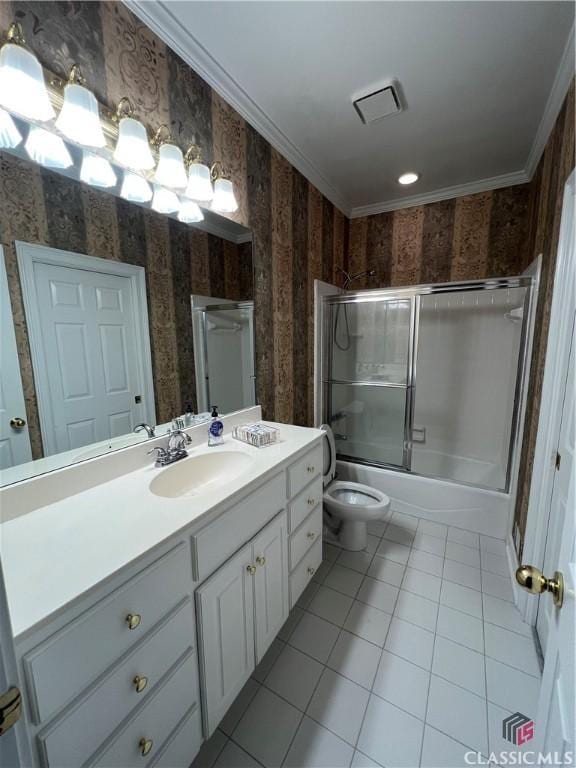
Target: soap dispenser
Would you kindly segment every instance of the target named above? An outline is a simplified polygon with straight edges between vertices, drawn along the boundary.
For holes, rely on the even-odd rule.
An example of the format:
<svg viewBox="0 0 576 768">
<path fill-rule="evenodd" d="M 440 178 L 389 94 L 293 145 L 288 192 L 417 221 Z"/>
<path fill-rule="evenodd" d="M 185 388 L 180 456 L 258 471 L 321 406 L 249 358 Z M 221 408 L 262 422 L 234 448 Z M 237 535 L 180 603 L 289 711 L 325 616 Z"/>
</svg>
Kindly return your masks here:
<svg viewBox="0 0 576 768">
<path fill-rule="evenodd" d="M 212 406 L 211 420 L 208 431 L 208 445 L 211 446 L 223 444 L 224 440 L 224 436 L 223 434 L 224 428 L 223 423 L 218 415 L 217 406 Z"/>
</svg>

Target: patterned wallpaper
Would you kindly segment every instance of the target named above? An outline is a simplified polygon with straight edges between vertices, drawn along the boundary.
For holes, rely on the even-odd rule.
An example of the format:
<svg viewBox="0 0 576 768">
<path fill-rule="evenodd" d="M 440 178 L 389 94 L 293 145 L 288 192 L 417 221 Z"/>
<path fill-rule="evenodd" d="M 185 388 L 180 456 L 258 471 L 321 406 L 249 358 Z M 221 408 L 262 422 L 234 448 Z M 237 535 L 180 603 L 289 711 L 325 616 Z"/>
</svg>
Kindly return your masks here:
<svg viewBox="0 0 576 768">
<path fill-rule="evenodd" d="M 359 281 L 353 285 L 360 287 L 379 287 L 477 279 L 518 274 L 531 259 L 529 248 L 531 188 L 526 184 L 351 220 L 349 231 L 349 268 L 352 274 L 373 268 L 377 274 L 372 279 Z"/>
<path fill-rule="evenodd" d="M 146 272 L 153 372 L 158 423 L 166 422 L 182 411 L 187 400 L 196 401 L 190 296 L 191 292 L 231 299 L 250 299 L 253 295 L 252 259 L 250 246 L 240 246 L 204 233 L 157 214 L 4 153 L 0 153 L 0 241 L 4 248 L 33 454 L 35 459 L 43 456 L 36 397 L 14 242 L 18 240 L 125 262 L 144 267 Z"/>
<path fill-rule="evenodd" d="M 531 184 L 530 247 L 526 253 L 522 267 L 527 266 L 537 255 L 542 254 L 542 269 L 531 364 L 531 374 L 527 399 L 527 409 L 523 440 L 514 524 L 518 529 L 519 536 L 518 557 L 522 555 L 528 508 L 530 486 L 537 433 L 550 315 L 564 188 L 565 183 L 575 166 L 575 81 L 573 80 Z"/>
</svg>

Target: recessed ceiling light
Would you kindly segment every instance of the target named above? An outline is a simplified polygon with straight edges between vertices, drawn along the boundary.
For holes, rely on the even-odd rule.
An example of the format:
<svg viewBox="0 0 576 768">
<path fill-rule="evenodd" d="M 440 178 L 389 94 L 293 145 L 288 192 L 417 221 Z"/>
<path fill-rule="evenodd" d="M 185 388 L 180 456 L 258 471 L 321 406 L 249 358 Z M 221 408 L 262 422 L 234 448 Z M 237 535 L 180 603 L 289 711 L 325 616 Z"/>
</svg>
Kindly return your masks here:
<svg viewBox="0 0 576 768">
<path fill-rule="evenodd" d="M 403 174 L 398 178 L 398 182 L 403 185 L 409 185 L 415 183 L 420 177 L 419 173 L 412 172 L 408 172 Z"/>
</svg>

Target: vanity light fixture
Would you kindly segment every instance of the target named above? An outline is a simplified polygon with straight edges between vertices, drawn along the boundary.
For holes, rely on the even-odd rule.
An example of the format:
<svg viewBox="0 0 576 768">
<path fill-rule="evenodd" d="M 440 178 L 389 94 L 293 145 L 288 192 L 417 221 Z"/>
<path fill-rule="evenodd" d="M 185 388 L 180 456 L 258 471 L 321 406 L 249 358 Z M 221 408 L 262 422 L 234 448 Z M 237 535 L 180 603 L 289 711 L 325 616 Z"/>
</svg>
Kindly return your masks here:
<svg viewBox="0 0 576 768">
<path fill-rule="evenodd" d="M 62 108 L 55 124 L 56 128 L 69 139 L 82 146 L 97 148 L 105 147 L 106 143 L 99 115 L 98 103 L 93 93 L 85 87 L 85 81 L 77 64 L 71 70 L 68 83 L 64 89 L 64 100 Z"/>
<path fill-rule="evenodd" d="M 120 193 L 121 197 L 131 202 L 140 203 L 144 203 L 149 202 L 152 198 L 152 190 L 148 182 L 142 177 L 126 169 L 124 173 L 123 181 Z"/>
<path fill-rule="evenodd" d="M 403 174 L 398 178 L 398 182 L 402 185 L 410 185 L 414 183 L 419 180 L 420 174 L 413 172 L 408 172 Z"/>
<path fill-rule="evenodd" d="M 27 153 L 31 160 L 47 168 L 60 169 L 65 169 L 70 167 L 73 163 L 72 158 L 62 138 L 51 132 L 43 128 L 36 126 L 30 126 L 29 134 L 24 146 Z"/>
<path fill-rule="evenodd" d="M 210 169 L 207 165 L 203 164 L 200 150 L 196 145 L 192 145 L 187 151 L 185 157 L 185 161 L 188 166 L 188 183 L 185 192 L 185 196 L 198 202 L 208 202 L 212 200 L 214 195 Z"/>
<path fill-rule="evenodd" d="M 180 209 L 180 202 L 178 197 L 174 191 L 161 186 L 158 184 L 154 184 L 154 192 L 151 205 L 152 209 L 161 214 L 168 214 L 176 212 Z"/>
<path fill-rule="evenodd" d="M 213 211 L 224 213 L 233 213 L 238 209 L 238 205 L 234 193 L 232 182 L 228 179 L 221 162 L 216 162 L 212 167 L 211 172 L 211 176 L 214 181 L 214 195 L 211 207 Z"/>
<path fill-rule="evenodd" d="M 9 113 L 0 108 L 0 149 L 10 149 L 14 148 L 20 144 L 22 140 L 22 136 Z"/>
<path fill-rule="evenodd" d="M 171 189 L 183 190 L 187 184 L 187 178 L 183 154 L 179 147 L 173 143 L 168 128 L 164 125 L 159 128 L 152 142 L 153 147 L 158 149 L 159 159 L 154 178 L 155 182 Z"/>
<path fill-rule="evenodd" d="M 116 174 L 111 164 L 105 158 L 84 149 L 80 173 L 80 180 L 92 186 L 103 188 L 109 188 L 115 186 L 117 179 Z"/>
<path fill-rule="evenodd" d="M 118 122 L 118 138 L 113 158 L 120 164 L 133 171 L 144 171 L 151 170 L 155 164 L 148 140 L 146 128 L 141 122 L 132 117 L 133 107 L 125 96 L 119 103 L 116 115 Z"/>
<path fill-rule="evenodd" d="M 191 224 L 202 221 L 204 217 L 200 208 L 196 202 L 186 197 L 181 197 L 181 205 L 178 214 L 178 218 L 182 223 Z"/>
<path fill-rule="evenodd" d="M 7 41 L 0 50 L 0 105 L 11 112 L 32 120 L 45 121 L 51 120 L 55 115 L 48 93 L 41 64 L 33 53 L 26 48 L 21 25 L 13 22 L 8 30 Z"/>
</svg>

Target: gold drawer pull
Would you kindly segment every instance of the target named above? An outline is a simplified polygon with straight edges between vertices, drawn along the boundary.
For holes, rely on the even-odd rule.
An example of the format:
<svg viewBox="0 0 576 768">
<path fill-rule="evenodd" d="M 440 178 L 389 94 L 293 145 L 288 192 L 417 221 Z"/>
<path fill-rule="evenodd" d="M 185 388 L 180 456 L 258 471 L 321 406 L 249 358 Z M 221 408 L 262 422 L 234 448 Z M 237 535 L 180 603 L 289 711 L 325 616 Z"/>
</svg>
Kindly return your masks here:
<svg viewBox="0 0 576 768">
<path fill-rule="evenodd" d="M 308 467 L 307 465 L 307 472 L 311 474 L 312 473 L 315 471 L 315 467 L 313 465 L 309 465 Z"/>
<path fill-rule="evenodd" d="M 153 746 L 153 740 L 142 737 L 139 742 L 140 753 L 143 757 L 149 754 Z"/>
<path fill-rule="evenodd" d="M 307 538 L 311 540 L 314 540 L 316 537 L 316 533 L 311 531 L 307 533 Z"/>
<path fill-rule="evenodd" d="M 313 498 L 308 498 L 307 502 L 309 506 L 314 506 L 315 504 L 315 499 Z"/>
<path fill-rule="evenodd" d="M 316 573 L 315 572 L 316 569 L 312 567 L 308 567 L 307 570 L 308 574 L 311 576 L 312 576 Z"/>
<path fill-rule="evenodd" d="M 252 576 L 254 576 L 256 573 L 256 567 L 253 565 L 248 565 L 246 569 L 248 573 Z"/>
<path fill-rule="evenodd" d="M 129 613 L 126 617 L 126 621 L 130 630 L 134 630 L 140 625 L 141 621 L 141 615 L 136 613 Z"/>
<path fill-rule="evenodd" d="M 136 675 L 133 679 L 133 683 L 135 687 L 136 692 L 139 693 L 143 691 L 147 686 L 148 682 L 148 678 L 145 676 Z"/>
<path fill-rule="evenodd" d="M 261 556 L 257 556 L 259 557 L 256 557 L 256 561 L 257 565 L 262 566 L 266 565 L 266 561 L 265 557 Z"/>
</svg>

